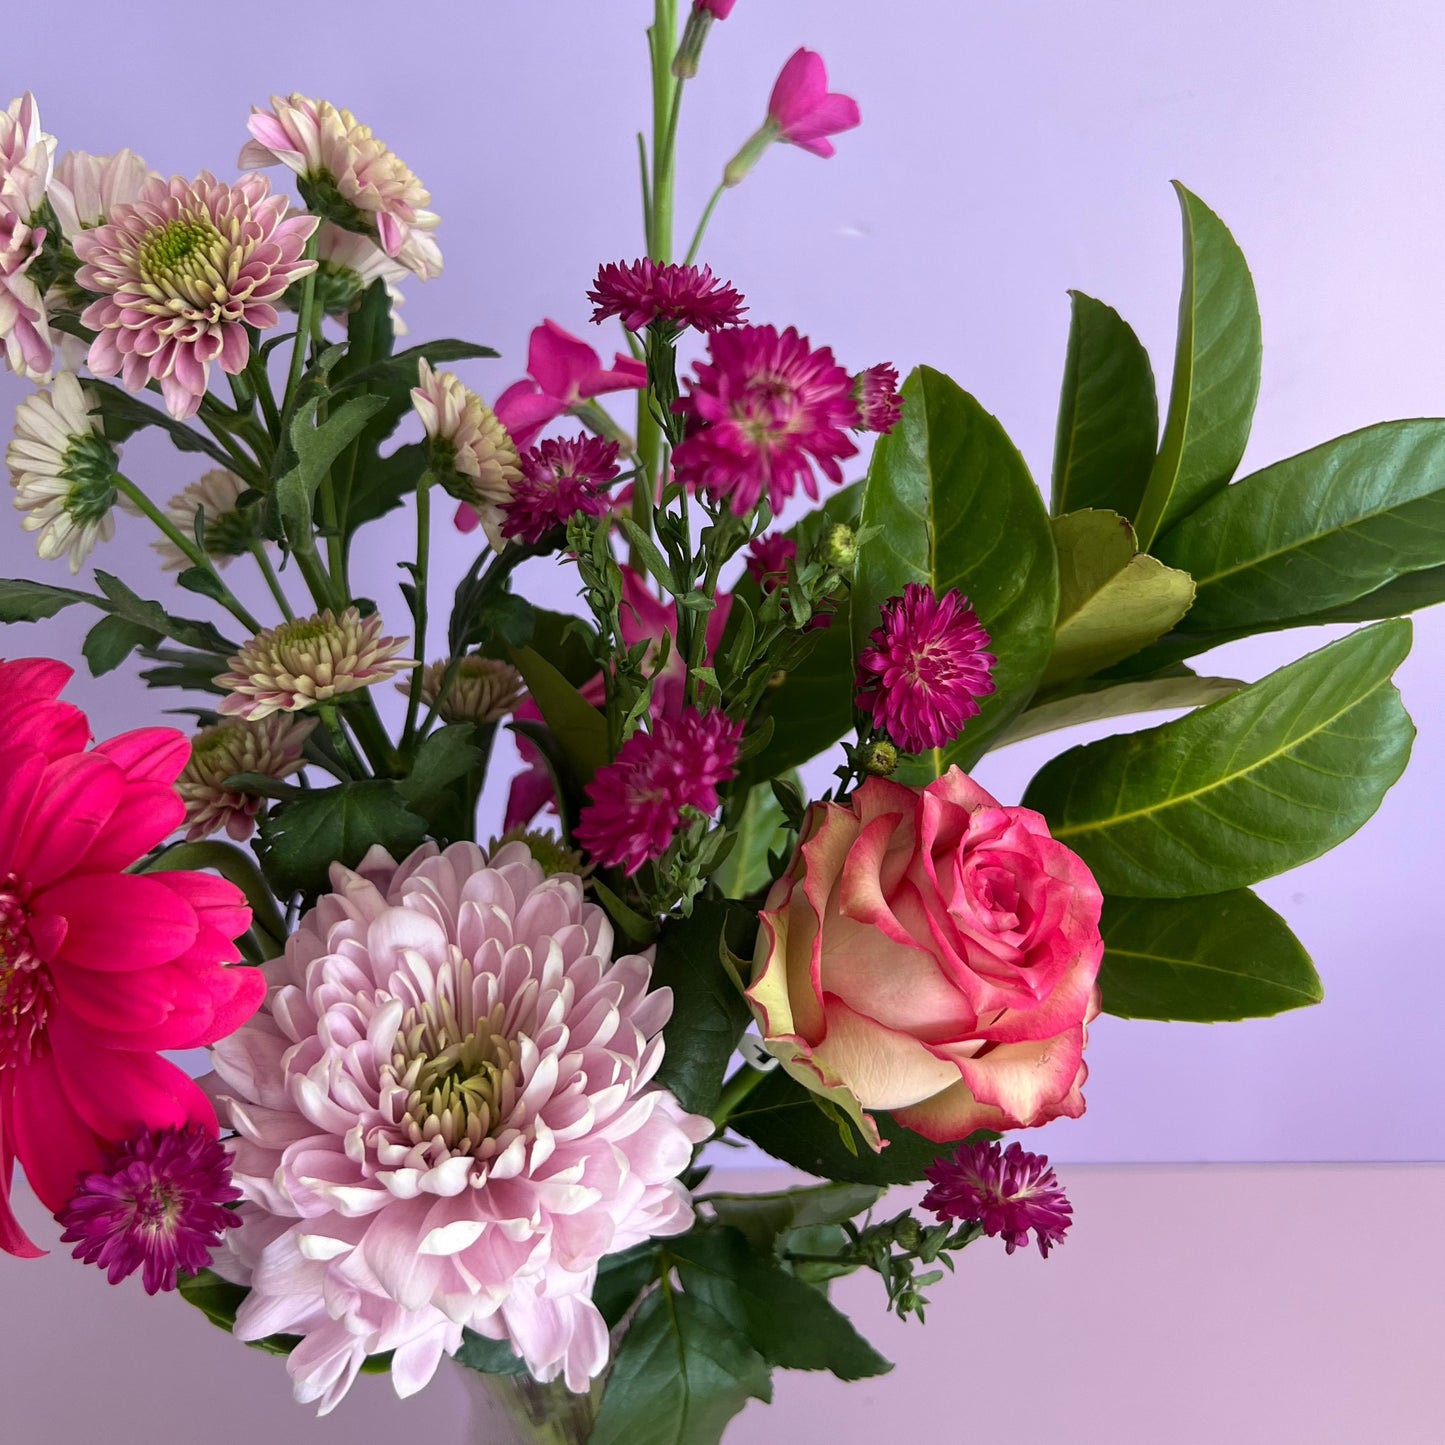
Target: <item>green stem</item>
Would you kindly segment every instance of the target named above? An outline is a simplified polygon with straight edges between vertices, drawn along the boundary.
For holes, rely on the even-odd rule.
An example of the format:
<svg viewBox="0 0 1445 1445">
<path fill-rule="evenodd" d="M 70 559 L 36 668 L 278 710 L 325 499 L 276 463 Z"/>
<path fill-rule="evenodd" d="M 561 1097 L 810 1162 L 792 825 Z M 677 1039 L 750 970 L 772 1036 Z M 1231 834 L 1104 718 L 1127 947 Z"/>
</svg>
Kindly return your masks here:
<svg viewBox="0 0 1445 1445">
<path fill-rule="evenodd" d="M 333 701 L 319 704 L 319 714 L 341 761 L 356 781 L 370 776 L 367 769 L 357 754 L 341 722 L 337 707 Z"/>
<path fill-rule="evenodd" d="M 426 658 L 426 632 L 427 626 L 430 513 L 429 493 L 432 479 L 430 473 L 424 473 L 416 488 L 416 510 L 417 532 L 413 603 L 414 631 L 413 651 L 419 662 L 412 672 L 405 722 L 402 737 L 402 747 L 407 750 L 412 743 L 420 705 L 422 682 Z"/>
<path fill-rule="evenodd" d="M 696 229 L 685 259 L 685 264 L 691 265 L 695 262 L 708 226 L 719 202 L 728 188 L 725 182 L 718 186 L 710 198 Z"/>
<path fill-rule="evenodd" d="M 711 1116 L 714 1126 L 719 1133 L 725 1128 L 730 1118 L 740 1105 L 769 1075 L 770 1071 L 759 1070 L 748 1064 L 744 1064 L 726 1081 L 716 1107 Z"/>
<path fill-rule="evenodd" d="M 211 560 L 196 544 L 193 539 L 186 537 L 131 480 L 118 473 L 114 477 L 115 485 L 186 557 L 193 565 L 209 573 L 215 580 L 218 590 L 217 600 L 252 634 L 262 631 L 261 624 L 230 591 Z"/>
<path fill-rule="evenodd" d="M 247 370 L 251 378 L 270 435 L 280 441 L 280 417 L 265 362 L 259 351 L 253 349 L 247 363 Z"/>
<path fill-rule="evenodd" d="M 254 484 L 260 476 L 260 467 L 256 459 L 246 453 L 234 436 L 215 416 L 215 408 L 205 405 L 206 398 L 196 416 L 226 452 L 231 461 L 232 469 L 247 482 Z"/>
<path fill-rule="evenodd" d="M 284 620 L 289 621 L 294 620 L 294 613 L 285 594 L 278 577 L 265 550 L 265 543 L 257 539 L 251 542 L 249 549 L 260 570 Z"/>
<path fill-rule="evenodd" d="M 282 416 L 288 421 L 294 408 L 296 391 L 305 369 L 307 352 L 311 337 L 316 287 L 317 271 L 314 267 L 303 280 L 298 312 L 297 329 L 289 365 L 287 382 L 282 407 Z M 314 232 L 306 244 L 304 259 L 315 262 L 318 250 L 318 233 Z"/>
</svg>

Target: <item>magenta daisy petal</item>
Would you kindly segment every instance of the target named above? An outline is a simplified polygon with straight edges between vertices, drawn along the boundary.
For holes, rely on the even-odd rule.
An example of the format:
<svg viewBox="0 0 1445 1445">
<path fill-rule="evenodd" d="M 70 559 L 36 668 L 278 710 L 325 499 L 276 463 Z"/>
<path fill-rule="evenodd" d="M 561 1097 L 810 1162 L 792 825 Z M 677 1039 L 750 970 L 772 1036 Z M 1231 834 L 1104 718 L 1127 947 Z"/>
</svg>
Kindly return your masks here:
<svg viewBox="0 0 1445 1445">
<path fill-rule="evenodd" d="M 967 599 L 955 588 L 938 598 L 923 584 L 909 583 L 902 596 L 891 598 L 881 607 L 881 625 L 871 633 L 870 644 L 858 656 L 856 702 L 877 729 L 905 751 L 917 753 L 948 744 L 980 710 L 978 699 L 995 692 L 991 671 L 997 660 L 986 651 L 990 640 Z"/>
<path fill-rule="evenodd" d="M 788 564 L 797 557 L 797 543 L 785 534 L 775 533 L 756 538 L 749 547 L 745 566 L 764 594 L 771 593 L 786 582 L 788 574 Z"/>
<path fill-rule="evenodd" d="M 673 454 L 678 480 L 701 489 L 742 517 L 765 497 L 775 514 L 800 487 L 813 499 L 818 497 L 814 465 L 836 484 L 843 480 L 839 462 L 858 452 L 847 431 L 859 425 L 859 409 L 853 394 L 853 378 L 836 362 L 830 348 L 815 348 L 792 327 L 781 333 L 771 325 L 722 329 L 711 336 L 708 361 L 699 364 L 687 398 L 678 405 L 689 417 L 689 433 Z"/>
<path fill-rule="evenodd" d="M 1046 1156 L 1025 1151 L 1016 1141 L 1003 1150 L 997 1142 L 961 1145 L 953 1156 L 938 1159 L 924 1171 L 932 1185 L 921 1204 L 941 1219 L 978 1223 L 990 1237 L 1004 1237 L 1008 1254 L 1028 1243 L 1031 1229 L 1045 1259 L 1053 1245 L 1062 1242 L 1072 1222 L 1072 1207 Z"/>
<path fill-rule="evenodd" d="M 618 443 L 583 434 L 569 440 L 547 440 L 521 456 L 521 478 L 512 484 L 510 500 L 503 504 L 502 537 L 534 544 L 569 521 L 577 513 L 599 517 L 606 508 L 605 488 L 618 475 Z"/>
<path fill-rule="evenodd" d="M 231 1182 L 228 1151 L 211 1132 L 195 1125 L 145 1131 L 109 1151 L 101 1169 L 82 1176 L 77 1192 L 58 1217 L 65 1228 L 60 1241 L 74 1244 L 73 1257 L 104 1269 L 112 1286 L 140 1269 L 147 1294 L 175 1290 L 179 1273 L 193 1274 L 208 1266 L 225 1230 L 238 1226 L 241 1218 L 225 1205 L 239 1201 L 241 1193 Z"/>
<path fill-rule="evenodd" d="M 857 401 L 860 415 L 859 430 L 883 434 L 890 433 L 902 416 L 902 397 L 899 391 L 899 374 L 891 364 L 883 363 L 866 369 L 854 378 L 854 396 Z"/>
<path fill-rule="evenodd" d="M 746 309 L 743 296 L 728 283 L 716 278 L 709 267 L 657 263 L 646 257 L 630 264 L 614 263 L 601 266 L 588 299 L 594 303 L 593 323 L 599 323 L 614 316 L 620 318 L 624 327 L 635 332 L 655 323 L 664 323 L 673 330 L 689 328 L 708 333 L 739 324 Z"/>
</svg>

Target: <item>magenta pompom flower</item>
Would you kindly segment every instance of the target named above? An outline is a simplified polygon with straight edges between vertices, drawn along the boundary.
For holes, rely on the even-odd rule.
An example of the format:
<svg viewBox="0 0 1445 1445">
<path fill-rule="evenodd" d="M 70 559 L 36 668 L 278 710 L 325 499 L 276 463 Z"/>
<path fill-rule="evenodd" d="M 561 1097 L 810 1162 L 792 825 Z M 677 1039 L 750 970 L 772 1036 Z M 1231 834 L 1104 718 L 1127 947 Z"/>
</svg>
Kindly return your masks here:
<svg viewBox="0 0 1445 1445">
<path fill-rule="evenodd" d="M 870 634 L 870 644 L 858 655 L 857 702 L 878 729 L 903 750 L 916 753 L 948 744 L 980 710 L 978 700 L 996 690 L 991 674 L 996 659 L 986 651 L 990 639 L 968 601 L 956 588 L 938 598 L 923 584 L 908 583 L 902 595 L 883 603 L 881 625 Z"/>
<path fill-rule="evenodd" d="M 734 777 L 742 726 L 719 711 L 702 715 L 688 709 L 676 718 L 658 718 L 651 733 L 637 732 L 623 744 L 614 762 L 600 769 L 586 788 L 589 802 L 573 835 L 602 866 L 622 866 L 629 877 L 666 851 L 683 820 L 683 808 L 693 808 L 710 815 L 720 805 L 716 785 Z"/>
<path fill-rule="evenodd" d="M 225 1206 L 242 1198 L 230 1179 L 228 1151 L 210 1131 L 192 1124 L 181 1129 L 145 1130 L 109 1151 L 101 1169 L 82 1176 L 76 1194 L 58 1216 L 65 1229 L 60 1241 L 74 1244 L 73 1257 L 106 1270 L 112 1286 L 140 1269 L 147 1294 L 175 1290 L 179 1273 L 193 1274 L 208 1266 L 225 1230 L 240 1225 L 240 1216 Z"/>
<path fill-rule="evenodd" d="M 582 434 L 571 440 L 547 440 L 521 456 L 521 477 L 511 485 L 511 497 L 502 507 L 501 536 L 533 545 L 580 513 L 596 517 L 606 508 L 605 488 L 617 475 L 618 443 Z"/>
<path fill-rule="evenodd" d="M 82 321 L 99 333 L 89 350 L 88 364 L 97 377 L 120 375 L 127 390 L 140 391 L 152 380 L 159 382 L 171 416 L 182 419 L 195 415 L 208 388 L 210 364 L 215 360 L 228 375 L 242 372 L 251 356 L 248 329 L 266 330 L 278 324 L 277 304 L 290 284 L 314 270 L 317 263 L 303 258 L 306 242 L 318 224 L 315 217 L 289 214 L 286 197 L 272 194 L 266 178 L 250 175 L 229 186 L 205 171 L 195 180 L 155 178 L 145 183 L 134 203 L 116 205 L 107 223 L 74 236 L 79 286 L 101 295 L 83 312 Z"/>
<path fill-rule="evenodd" d="M 835 483 L 842 482 L 840 462 L 858 451 L 846 432 L 860 421 L 851 377 L 835 360 L 829 347 L 815 349 L 793 327 L 781 332 L 769 325 L 723 329 L 711 335 L 708 361 L 699 363 L 687 399 L 678 405 L 689 414 L 689 433 L 673 454 L 678 481 L 702 489 L 743 517 L 765 497 L 775 514 L 800 486 L 812 500 L 819 497 L 813 464 Z"/>
<path fill-rule="evenodd" d="M 715 277 L 710 268 L 690 265 L 659 264 L 646 257 L 629 265 L 617 262 L 601 266 L 588 299 L 594 303 L 593 323 L 619 316 L 625 328 L 635 332 L 660 322 L 673 332 L 688 328 L 707 333 L 739 324 L 746 309 L 742 295 L 728 283 Z"/>
<path fill-rule="evenodd" d="M 889 364 L 883 363 L 866 369 L 854 378 L 854 392 L 860 412 L 859 431 L 888 434 L 896 426 L 902 415 L 902 398 L 898 388 L 899 378 L 897 370 Z"/>
<path fill-rule="evenodd" d="M 1063 1240 L 1072 1222 L 1072 1208 L 1046 1156 L 1025 1151 L 1016 1141 L 1003 1150 L 997 1142 L 960 1145 L 954 1156 L 938 1159 L 924 1171 L 932 1185 L 921 1204 L 941 1219 L 978 1223 L 990 1237 L 1004 1237 L 1007 1254 L 1028 1243 L 1032 1229 L 1041 1255 L 1047 1258 L 1050 1248 Z"/>
<path fill-rule="evenodd" d="M 764 594 L 771 593 L 787 581 L 788 564 L 797 557 L 797 543 L 785 534 L 775 533 L 758 537 L 750 544 L 746 561 L 746 568 Z"/>
</svg>

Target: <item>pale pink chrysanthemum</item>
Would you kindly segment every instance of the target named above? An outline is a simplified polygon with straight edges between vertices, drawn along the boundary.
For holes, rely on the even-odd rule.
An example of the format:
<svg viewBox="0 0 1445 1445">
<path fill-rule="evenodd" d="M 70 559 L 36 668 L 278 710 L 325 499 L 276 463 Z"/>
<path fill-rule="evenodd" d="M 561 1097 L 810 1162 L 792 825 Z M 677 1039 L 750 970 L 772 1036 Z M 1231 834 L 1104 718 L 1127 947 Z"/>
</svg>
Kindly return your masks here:
<svg viewBox="0 0 1445 1445">
<path fill-rule="evenodd" d="M 468 722 L 477 725 L 495 724 L 513 713 L 525 695 L 523 680 L 517 669 L 505 661 L 476 654 L 466 654 L 454 665 L 444 658 L 424 668 L 420 690 L 421 701 L 428 707 L 436 705 L 438 714 L 446 723 Z M 396 684 L 398 691 L 409 692 L 409 683 Z M 453 673 L 450 683 L 446 685 L 446 675 L 450 669 Z"/>
<path fill-rule="evenodd" d="M 240 1226 L 239 1217 L 228 1206 L 242 1197 L 229 1178 L 229 1153 L 209 1129 L 190 1123 L 182 1128 L 142 1129 L 133 1138 L 108 1150 L 101 1168 L 83 1176 L 76 1194 L 57 1217 L 64 1228 L 60 1242 L 76 1244 L 72 1257 L 105 1269 L 113 1286 L 140 1268 L 147 1294 L 175 1290 L 180 1273 L 194 1274 L 207 1267 L 224 1231 Z"/>
<path fill-rule="evenodd" d="M 281 163 L 296 173 L 303 198 L 311 209 L 346 228 L 374 236 L 385 253 L 425 281 L 442 273 L 442 255 L 432 233 L 441 219 L 427 208 L 432 197 L 411 170 L 347 109 L 294 93 L 285 97 L 273 96 L 271 112 L 255 106 L 247 126 L 253 138 L 242 150 L 238 163 L 245 170 Z"/>
<path fill-rule="evenodd" d="M 620 318 L 625 328 L 635 332 L 659 322 L 672 334 L 686 327 L 707 333 L 739 324 L 746 309 L 742 295 L 728 283 L 716 277 L 707 266 L 661 264 L 647 258 L 630 263 L 603 264 L 587 297 L 595 304 L 592 320 L 596 325 L 612 317 Z"/>
<path fill-rule="evenodd" d="M 602 514 L 607 504 L 605 488 L 617 475 L 618 443 L 584 435 L 568 440 L 545 440 L 521 456 L 521 477 L 513 484 L 510 498 L 503 508 L 502 536 L 533 545 L 580 513 L 594 517 Z"/>
<path fill-rule="evenodd" d="M 168 409 L 179 420 L 195 415 L 207 390 L 211 361 L 229 375 L 243 371 L 251 355 L 248 328 L 263 330 L 278 325 L 277 304 L 289 284 L 315 269 L 315 262 L 303 258 L 304 246 L 318 223 L 314 217 L 288 214 L 286 197 L 272 194 L 266 178 L 250 175 L 229 186 L 204 171 L 193 182 L 179 176 L 148 180 L 134 203 L 117 205 L 109 221 L 74 237 L 78 285 L 101 296 L 84 311 L 81 321 L 99 333 L 87 356 L 91 371 L 104 378 L 119 373 L 127 390 L 140 391 L 153 379 L 160 384 Z"/>
<path fill-rule="evenodd" d="M 833 482 L 842 482 L 840 461 L 858 452 L 847 431 L 859 423 L 852 377 L 835 361 L 830 348 L 814 348 L 796 330 L 749 326 L 719 330 L 710 337 L 708 361 L 698 364 L 686 400 L 678 405 L 689 415 L 689 432 L 672 457 L 679 482 L 702 489 L 743 517 L 765 497 L 775 514 L 800 486 L 814 500 L 818 495 L 814 464 Z"/>
<path fill-rule="evenodd" d="M 317 261 L 316 302 L 327 315 L 345 318 L 357 306 L 366 290 L 377 280 L 381 280 L 392 303 L 390 318 L 394 334 L 405 335 L 408 329 L 398 310 L 406 299 L 399 285 L 413 273 L 389 256 L 367 235 L 347 230 L 323 219 L 317 234 Z M 295 295 L 294 290 L 286 299 L 289 305 Z"/>
<path fill-rule="evenodd" d="M 960 1145 L 955 1154 L 937 1160 L 924 1171 L 933 1187 L 925 1194 L 921 1204 L 941 1219 L 978 1223 L 990 1237 L 1003 1236 L 1007 1254 L 1028 1243 L 1032 1229 L 1041 1255 L 1046 1258 L 1052 1245 L 1062 1242 L 1072 1222 L 1072 1208 L 1046 1156 L 1025 1151 L 1016 1141 L 1003 1150 L 997 1142 Z"/>
<path fill-rule="evenodd" d="M 229 662 L 230 671 L 212 679 L 230 693 L 218 706 L 218 713 L 258 721 L 277 711 L 293 712 L 370 686 L 418 663 L 415 659 L 397 657 L 406 639 L 381 636 L 382 620 L 378 612 L 363 619 L 354 605 L 337 617 L 331 610 L 282 623 L 255 636 Z"/>
<path fill-rule="evenodd" d="M 662 1058 L 670 991 L 649 992 L 650 962 L 636 954 L 614 958 L 612 925 L 573 875 L 549 876 L 522 843 L 505 844 L 489 858 L 475 844 L 425 844 L 399 866 L 378 846 L 352 871 L 333 865 L 331 886 L 265 971 L 271 991 L 261 1015 L 215 1048 L 217 1091 L 235 1129 L 233 1176 L 243 1193 L 242 1228 L 229 1235 L 213 1267 L 251 1290 L 236 1316 L 235 1334 L 248 1340 L 282 1331 L 304 1337 L 287 1360 L 297 1398 L 330 1411 L 347 1391 L 366 1355 L 395 1350 L 390 1373 L 398 1395 L 411 1396 L 461 1344 L 463 1327 L 510 1345 L 536 1377 L 582 1392 L 608 1362 L 608 1329 L 591 1298 L 600 1257 L 689 1228 L 694 1214 L 678 1177 L 711 1127 L 650 1083 Z"/>
<path fill-rule="evenodd" d="M 192 741 L 190 757 L 174 786 L 185 805 L 186 842 L 195 842 L 223 829 L 234 840 L 243 841 L 251 836 L 266 800 L 261 796 L 227 787 L 227 780 L 241 774 L 260 774 L 278 782 L 298 773 L 303 765 L 303 746 L 318 721 L 314 718 L 298 718 L 279 711 L 254 722 L 229 716 L 216 725 L 202 729 Z"/>
<path fill-rule="evenodd" d="M 434 371 L 423 357 L 418 363 L 419 384 L 410 394 L 427 436 L 429 470 L 447 492 L 474 510 L 493 548 L 500 551 L 504 543 L 503 523 L 506 507 L 521 471 L 517 447 L 496 414 L 452 372 Z"/>
<path fill-rule="evenodd" d="M 186 538 L 194 538 L 197 512 L 202 513 L 206 552 L 220 568 L 226 567 L 233 558 L 249 552 L 253 544 L 263 541 L 261 507 L 240 508 L 237 501 L 249 487 L 245 481 L 226 469 L 214 467 L 169 500 L 165 508 L 166 516 Z M 167 537 L 150 543 L 162 560 L 162 570 L 173 571 L 190 566 L 190 559 Z"/>
<path fill-rule="evenodd" d="M 56 139 L 41 129 L 38 105 L 29 91 L 0 112 L 0 342 L 8 369 L 27 379 L 42 383 L 49 380 L 53 363 L 53 345 L 45 299 L 31 269 L 41 257 L 47 237 L 43 207 L 53 168 Z"/>
<path fill-rule="evenodd" d="M 870 644 L 860 652 L 857 665 L 857 702 L 876 727 L 903 750 L 916 753 L 947 745 L 980 710 L 978 700 L 996 691 L 991 673 L 996 660 L 987 650 L 990 639 L 968 601 L 957 589 L 949 589 L 940 599 L 924 584 L 908 583 L 902 595 L 888 600 L 881 608 L 881 625 L 870 634 Z"/>
<path fill-rule="evenodd" d="M 92 229 L 108 221 L 118 205 L 135 203 L 147 182 L 161 178 L 137 155 L 127 148 L 113 154 L 100 156 L 74 151 L 64 153 L 56 164 L 48 194 L 64 237 L 71 241 L 84 230 Z"/>
<path fill-rule="evenodd" d="M 648 861 L 663 856 L 684 819 L 683 808 L 710 814 L 719 807 L 718 784 L 734 777 L 742 726 L 719 711 L 701 715 L 689 709 L 677 717 L 657 719 L 651 732 L 637 732 L 623 744 L 614 762 L 599 769 L 585 789 L 589 802 L 583 809 L 574 836 L 602 866 L 621 866 L 630 877 Z"/>
<path fill-rule="evenodd" d="M 859 407 L 858 430 L 886 435 L 896 426 L 902 415 L 903 401 L 898 389 L 899 378 L 897 370 L 891 364 L 883 363 L 866 369 L 854 378 L 854 395 Z"/>
</svg>

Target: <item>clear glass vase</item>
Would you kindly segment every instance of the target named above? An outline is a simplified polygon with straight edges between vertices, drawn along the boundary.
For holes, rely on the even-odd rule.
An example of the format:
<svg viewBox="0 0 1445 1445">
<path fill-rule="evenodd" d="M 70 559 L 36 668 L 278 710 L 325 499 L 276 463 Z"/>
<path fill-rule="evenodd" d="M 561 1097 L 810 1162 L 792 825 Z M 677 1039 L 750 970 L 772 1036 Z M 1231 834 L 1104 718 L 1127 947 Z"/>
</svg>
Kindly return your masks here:
<svg viewBox="0 0 1445 1445">
<path fill-rule="evenodd" d="M 596 1388 L 589 1394 L 579 1396 L 568 1391 L 561 1380 L 542 1385 L 526 1374 L 512 1375 L 485 1374 L 459 1366 L 468 1381 L 473 1405 L 469 1445 L 583 1445 L 591 1437 L 601 1393 Z"/>
</svg>

